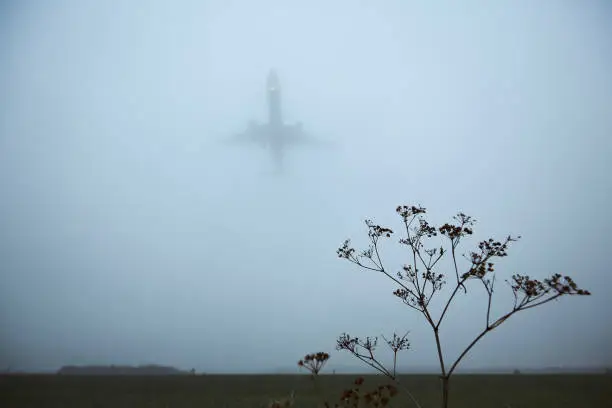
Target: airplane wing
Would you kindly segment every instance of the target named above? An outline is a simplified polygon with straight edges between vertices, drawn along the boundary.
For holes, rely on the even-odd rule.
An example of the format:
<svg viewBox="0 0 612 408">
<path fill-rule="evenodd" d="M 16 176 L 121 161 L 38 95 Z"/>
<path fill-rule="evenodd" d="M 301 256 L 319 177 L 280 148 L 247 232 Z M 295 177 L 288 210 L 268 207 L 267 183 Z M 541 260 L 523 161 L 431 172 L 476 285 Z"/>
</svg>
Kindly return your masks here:
<svg viewBox="0 0 612 408">
<path fill-rule="evenodd" d="M 284 143 L 291 145 L 301 146 L 318 147 L 332 147 L 336 145 L 331 142 L 326 140 L 320 139 L 312 135 L 304 130 L 302 124 L 298 122 L 297 124 L 293 125 L 285 125 L 284 132 Z"/>
<path fill-rule="evenodd" d="M 270 129 L 268 124 L 262 124 L 252 121 L 244 131 L 221 139 L 222 143 L 228 145 L 248 145 L 266 148 L 270 146 L 274 139 L 274 131 Z M 332 142 L 314 137 L 304 130 L 301 122 L 293 125 L 284 124 L 282 130 L 282 145 L 289 146 L 319 148 L 337 148 L 336 144 Z"/>
<path fill-rule="evenodd" d="M 250 122 L 248 127 L 243 132 L 235 134 L 227 138 L 224 138 L 223 141 L 227 144 L 253 144 L 262 146 L 266 145 L 268 137 L 268 132 L 267 125 L 263 125 L 256 122 Z"/>
</svg>

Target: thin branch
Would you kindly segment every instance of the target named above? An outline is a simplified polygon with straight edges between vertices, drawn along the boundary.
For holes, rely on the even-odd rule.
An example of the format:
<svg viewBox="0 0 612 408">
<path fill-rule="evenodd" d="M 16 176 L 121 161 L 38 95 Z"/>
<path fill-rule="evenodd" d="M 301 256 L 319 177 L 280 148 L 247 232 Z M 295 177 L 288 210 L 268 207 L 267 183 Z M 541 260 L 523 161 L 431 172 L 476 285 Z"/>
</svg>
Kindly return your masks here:
<svg viewBox="0 0 612 408">
<path fill-rule="evenodd" d="M 443 319 L 446 314 L 449 307 L 456 294 L 459 289 L 467 279 L 468 278 L 462 278 L 457 284 L 448 300 L 438 321 L 435 325 L 435 328 L 438 329 Z"/>
<path fill-rule="evenodd" d="M 462 286 L 464 290 L 464 293 L 467 293 L 467 290 L 465 286 L 459 283 L 461 282 L 459 276 L 458 268 L 457 264 L 456 255 L 455 248 L 456 250 L 456 246 L 453 241 L 452 243 L 451 252 L 453 260 L 454 267 L 456 275 L 456 278 L 459 286 Z"/>
</svg>

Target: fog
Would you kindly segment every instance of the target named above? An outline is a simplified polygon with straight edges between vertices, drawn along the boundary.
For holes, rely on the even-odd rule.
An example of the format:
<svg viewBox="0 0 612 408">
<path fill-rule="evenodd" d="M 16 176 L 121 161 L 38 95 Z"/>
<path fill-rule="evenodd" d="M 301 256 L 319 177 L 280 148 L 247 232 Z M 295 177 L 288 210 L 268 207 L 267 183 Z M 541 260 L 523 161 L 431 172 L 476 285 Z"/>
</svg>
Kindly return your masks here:
<svg viewBox="0 0 612 408">
<path fill-rule="evenodd" d="M 565 298 L 518 314 L 485 338 L 464 361 L 464 367 L 612 366 L 612 328 L 609 323 L 612 285 L 608 252 L 612 218 L 609 207 L 612 190 L 612 6 L 606 1 L 469 1 L 465 2 L 393 1 L 135 1 L 3 1 L 0 15 L 0 369 L 47 371 L 69 364 L 165 364 L 207 372 L 297 372 L 296 361 L 312 351 L 331 352 L 329 371 L 362 366 L 346 352 L 335 352 L 335 339 L 344 331 L 360 337 L 409 331 L 413 349 L 400 357 L 402 368 L 437 367 L 433 336 L 422 316 L 393 296 L 394 283 L 338 258 L 335 251 L 347 237 L 359 248 L 368 244 L 364 218 L 398 229 L 397 204 L 423 204 L 431 222 L 441 225 L 460 210 L 476 218 L 475 234 L 459 248 L 467 253 L 483 238 L 523 235 L 499 264 L 495 314 L 512 307 L 512 294 L 503 281 L 518 272 L 542 279 L 555 273 L 569 274 L 593 296 Z M 288 149 L 283 174 L 272 175 L 270 152 L 257 147 L 227 146 L 221 141 L 246 128 L 250 120 L 266 121 L 265 78 L 272 67 L 279 73 L 286 122 L 302 122 L 305 130 L 334 147 Z M 441 333 L 448 359 L 457 356 L 483 326 L 486 298 L 481 286 L 474 284 L 471 293 L 459 297 Z M 390 271 L 398 270 L 409 255 L 395 242 L 399 236 L 384 244 L 383 253 Z M 447 261 L 439 271 L 454 274 Z"/>
</svg>

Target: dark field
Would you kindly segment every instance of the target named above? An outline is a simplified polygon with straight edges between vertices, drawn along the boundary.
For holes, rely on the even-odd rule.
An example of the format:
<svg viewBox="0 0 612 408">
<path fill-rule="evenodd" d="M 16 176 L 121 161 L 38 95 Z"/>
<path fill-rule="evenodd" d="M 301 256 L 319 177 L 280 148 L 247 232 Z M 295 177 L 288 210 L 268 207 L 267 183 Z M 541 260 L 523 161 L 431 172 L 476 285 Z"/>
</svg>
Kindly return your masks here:
<svg viewBox="0 0 612 408">
<path fill-rule="evenodd" d="M 295 389 L 295 407 L 318 407 L 325 399 L 333 404 L 338 401 L 343 390 L 351 387 L 357 375 L 321 375 L 315 384 L 308 376 L 288 375 L 232 375 L 121 377 L 77 377 L 54 375 L 17 375 L 13 376 L 0 376 L 0 408 L 83 407 L 148 407 L 259 408 L 267 405 L 271 398 L 282 398 Z M 600 375 L 457 375 L 451 382 L 451 408 L 533 408 L 550 407 L 601 408 L 612 407 L 612 376 Z M 437 377 L 432 375 L 407 375 L 402 378 L 402 383 L 408 387 L 425 408 L 439 407 L 439 383 Z M 380 376 L 365 376 L 365 382 L 361 389 L 367 391 L 379 384 L 388 383 Z M 413 406 L 401 392 L 390 401 L 393 408 Z"/>
</svg>

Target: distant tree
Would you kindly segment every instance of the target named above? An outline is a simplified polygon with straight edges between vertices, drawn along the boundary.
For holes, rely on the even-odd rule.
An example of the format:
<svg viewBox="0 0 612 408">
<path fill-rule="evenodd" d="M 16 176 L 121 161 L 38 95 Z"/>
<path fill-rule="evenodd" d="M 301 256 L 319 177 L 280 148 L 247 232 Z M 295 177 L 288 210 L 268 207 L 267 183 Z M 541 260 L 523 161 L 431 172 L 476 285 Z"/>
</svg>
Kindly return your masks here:
<svg viewBox="0 0 612 408">
<path fill-rule="evenodd" d="M 490 239 L 480 242 L 477 249 L 466 256 L 469 266 L 464 273 L 460 273 L 457 258 L 457 249 L 462 239 L 473 233 L 474 219 L 462 213 L 455 215 L 453 223 L 447 223 L 437 228 L 429 224 L 424 217 L 426 209 L 419 206 L 400 206 L 395 210 L 402 220 L 405 236 L 398 241 L 408 251 L 409 261 L 400 272 L 394 273 L 384 266 L 380 254 L 380 240 L 392 236 L 393 230 L 375 224 L 369 220 L 365 221 L 368 230 L 369 246 L 365 250 L 358 252 L 350 246 L 350 240 L 346 240 L 337 251 L 338 256 L 368 270 L 382 274 L 400 287 L 392 293 L 409 307 L 420 313 L 432 329 L 440 367 L 442 407 L 447 408 L 449 399 L 449 382 L 458 365 L 479 340 L 506 321 L 516 313 L 542 305 L 565 295 L 591 295 L 588 291 L 579 288 L 570 277 L 557 274 L 541 281 L 525 275 L 515 274 L 507 281 L 514 296 L 514 304 L 509 311 L 495 319 L 490 315 L 495 281 L 494 260 L 507 256 L 508 245 L 520 239 L 509 236 L 501 241 Z M 467 293 L 467 286 L 473 282 L 481 284 L 486 293 L 485 326 L 451 364 L 445 361 L 440 338 L 440 328 L 452 302 L 460 292 Z M 395 370 L 395 357 L 393 370 L 387 369 L 374 354 L 378 337 L 357 338 L 345 333 L 337 339 L 337 350 L 348 350 L 352 355 L 398 383 Z M 453 281 L 450 293 L 441 311 L 436 317 L 430 305 L 432 298 L 444 288 L 448 278 Z M 435 272 L 438 262 L 450 252 L 455 280 L 445 274 Z M 406 339 L 395 334 L 391 340 L 384 339 L 397 356 L 398 351 L 410 348 Z M 439 243 L 434 246 L 425 247 L 425 242 L 439 235 L 444 237 L 450 249 L 446 249 Z M 409 394 L 417 406 L 418 402 Z"/>
<path fill-rule="evenodd" d="M 514 369 L 516 370 L 513 370 L 513 374 L 516 375 L 520 375 L 521 373 L 522 372 L 518 369 Z"/>
</svg>

